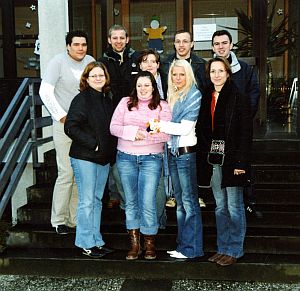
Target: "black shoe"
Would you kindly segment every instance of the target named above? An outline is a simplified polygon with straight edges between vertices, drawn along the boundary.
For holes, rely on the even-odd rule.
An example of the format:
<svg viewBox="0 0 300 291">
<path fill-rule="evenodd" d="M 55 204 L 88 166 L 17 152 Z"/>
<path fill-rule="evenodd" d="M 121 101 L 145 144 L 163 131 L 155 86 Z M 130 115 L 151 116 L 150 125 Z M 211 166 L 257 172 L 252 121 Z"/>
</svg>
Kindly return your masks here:
<svg viewBox="0 0 300 291">
<path fill-rule="evenodd" d="M 95 247 L 85 249 L 84 247 L 83 250 L 82 254 L 83 254 L 92 258 L 100 258 L 104 256 L 105 255 L 98 247 L 94 246 Z"/>
<path fill-rule="evenodd" d="M 247 212 L 254 217 L 259 219 L 263 218 L 263 216 L 262 212 L 258 211 L 255 205 L 256 204 L 249 204 L 246 209 Z"/>
<path fill-rule="evenodd" d="M 106 254 L 113 253 L 115 250 L 111 248 L 104 246 L 97 246 L 98 250 L 104 254 L 104 255 Z"/>
<path fill-rule="evenodd" d="M 58 225 L 54 228 L 56 228 L 56 233 L 62 235 L 64 235 L 69 233 L 69 230 L 67 226 L 65 225 Z"/>
</svg>

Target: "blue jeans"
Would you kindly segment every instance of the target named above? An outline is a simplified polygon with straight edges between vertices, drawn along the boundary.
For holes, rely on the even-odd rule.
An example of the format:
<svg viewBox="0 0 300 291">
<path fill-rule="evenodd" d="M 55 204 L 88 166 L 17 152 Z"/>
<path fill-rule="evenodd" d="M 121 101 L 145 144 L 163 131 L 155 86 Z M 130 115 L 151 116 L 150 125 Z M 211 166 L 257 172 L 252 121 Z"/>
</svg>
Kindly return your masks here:
<svg viewBox="0 0 300 291">
<path fill-rule="evenodd" d="M 125 196 L 119 173 L 117 168 L 116 163 L 110 168 L 109 181 L 109 183 L 110 199 L 115 200 L 120 200 L 120 208 L 124 210 L 125 208 Z"/>
<path fill-rule="evenodd" d="M 157 212 L 157 216 L 158 224 L 160 229 L 164 229 L 166 228 L 167 218 L 166 210 L 165 206 L 166 202 L 166 196 L 164 184 L 164 177 L 162 172 L 160 179 L 157 191 L 156 202 Z"/>
<path fill-rule="evenodd" d="M 243 247 L 246 231 L 246 222 L 244 205 L 243 200 L 243 187 L 229 187 L 221 188 L 222 174 L 222 168 L 217 165 L 213 165 L 213 173 L 211 183 L 213 193 L 216 203 L 215 215 L 216 219 L 218 253 L 225 254 L 237 258 L 244 256 Z"/>
<path fill-rule="evenodd" d="M 77 212 L 77 223 L 75 245 L 81 248 L 90 248 L 96 246 L 103 246 L 104 244 L 100 231 L 103 193 L 108 177 L 110 165 L 108 164 L 103 166 L 95 163 L 79 159 L 71 158 L 71 164 L 73 169 L 76 182 L 78 188 L 79 200 Z"/>
<path fill-rule="evenodd" d="M 203 245 L 202 222 L 201 212 L 198 199 L 198 193 L 196 175 L 196 153 L 189 153 L 191 154 L 186 154 L 176 157 L 170 154 L 169 163 L 170 172 L 172 179 L 172 183 L 174 191 L 174 195 L 177 203 L 177 209 L 176 209 L 178 229 L 177 238 L 177 251 L 190 258 L 203 256 Z"/>
<path fill-rule="evenodd" d="M 117 156 L 117 166 L 121 179 L 125 195 L 125 202 L 126 224 L 127 229 L 140 229 L 141 233 L 148 235 L 153 235 L 157 234 L 158 229 L 156 203 L 156 194 L 161 174 L 163 154 L 136 155 L 128 154 L 118 151 Z"/>
</svg>

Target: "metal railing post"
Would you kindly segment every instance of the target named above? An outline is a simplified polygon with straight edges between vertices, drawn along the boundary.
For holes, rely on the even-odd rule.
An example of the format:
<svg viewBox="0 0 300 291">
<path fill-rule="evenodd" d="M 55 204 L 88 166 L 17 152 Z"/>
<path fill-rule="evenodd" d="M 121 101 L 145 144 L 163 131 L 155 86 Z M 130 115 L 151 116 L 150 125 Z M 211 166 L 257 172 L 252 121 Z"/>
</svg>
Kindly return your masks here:
<svg viewBox="0 0 300 291">
<path fill-rule="evenodd" d="M 33 128 L 32 126 L 31 136 L 31 140 L 33 144 L 32 153 L 33 168 L 39 167 L 38 154 L 38 150 L 36 145 L 37 141 L 37 134 L 36 117 L 35 102 L 34 85 L 34 81 L 31 80 L 29 84 L 29 95 L 31 100 L 30 113 L 30 118 L 32 122 Z"/>
</svg>

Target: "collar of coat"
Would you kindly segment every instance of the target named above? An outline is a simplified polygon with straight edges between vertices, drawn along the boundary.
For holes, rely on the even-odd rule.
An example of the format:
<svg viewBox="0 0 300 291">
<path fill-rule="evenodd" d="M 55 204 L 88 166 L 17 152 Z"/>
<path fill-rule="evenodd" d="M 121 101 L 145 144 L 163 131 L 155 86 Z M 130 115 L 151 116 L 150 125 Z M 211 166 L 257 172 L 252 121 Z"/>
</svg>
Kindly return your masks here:
<svg viewBox="0 0 300 291">
<path fill-rule="evenodd" d="M 122 58 L 121 54 L 118 53 L 113 50 L 111 45 L 109 45 L 108 49 L 103 55 L 104 57 L 113 59 L 114 60 L 120 62 Z M 127 45 L 125 48 L 125 50 L 123 52 L 123 61 L 127 59 L 127 58 L 131 58 L 132 56 L 135 52 L 135 50 L 131 48 L 131 47 Z"/>
<path fill-rule="evenodd" d="M 235 54 L 231 51 L 230 52 L 231 63 L 230 63 L 232 74 L 236 73 L 237 72 L 241 69 L 241 66 Z M 215 53 L 213 57 L 216 57 L 217 56 Z"/>
</svg>

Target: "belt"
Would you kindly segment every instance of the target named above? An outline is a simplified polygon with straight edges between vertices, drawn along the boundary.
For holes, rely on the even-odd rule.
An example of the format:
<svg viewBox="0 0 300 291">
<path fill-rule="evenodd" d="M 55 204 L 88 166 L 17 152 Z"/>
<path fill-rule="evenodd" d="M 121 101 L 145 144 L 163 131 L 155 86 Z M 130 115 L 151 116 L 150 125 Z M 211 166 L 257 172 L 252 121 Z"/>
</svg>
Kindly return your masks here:
<svg viewBox="0 0 300 291">
<path fill-rule="evenodd" d="M 186 146 L 184 147 L 180 147 L 179 146 L 178 151 L 176 155 L 173 155 L 177 157 L 182 155 L 196 152 L 196 146 Z"/>
</svg>

